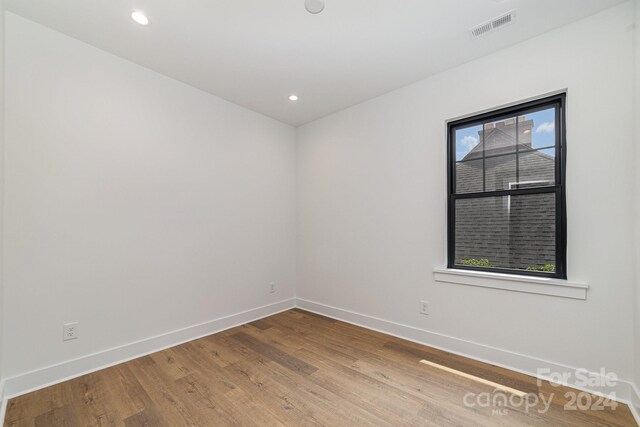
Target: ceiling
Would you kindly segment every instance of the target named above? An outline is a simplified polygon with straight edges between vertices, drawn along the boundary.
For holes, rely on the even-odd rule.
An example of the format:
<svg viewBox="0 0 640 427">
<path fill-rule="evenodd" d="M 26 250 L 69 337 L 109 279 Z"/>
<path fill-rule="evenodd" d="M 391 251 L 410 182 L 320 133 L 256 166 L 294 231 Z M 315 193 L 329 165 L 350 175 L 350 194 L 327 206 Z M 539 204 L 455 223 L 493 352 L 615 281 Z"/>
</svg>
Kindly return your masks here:
<svg viewBox="0 0 640 427">
<path fill-rule="evenodd" d="M 10 11 L 213 94 L 286 123 L 297 126 L 553 29 L 615 5 L 623 0 L 326 0 L 325 11 L 315 16 L 307 13 L 301 0 L 5 0 L 6 8 Z M 517 18 L 514 24 L 474 40 L 469 35 L 469 28 L 512 9 L 517 9 Z M 129 18 L 133 8 L 144 11 L 152 23 L 144 28 Z M 288 100 L 289 94 L 297 94 L 300 100 L 294 103 Z"/>
</svg>

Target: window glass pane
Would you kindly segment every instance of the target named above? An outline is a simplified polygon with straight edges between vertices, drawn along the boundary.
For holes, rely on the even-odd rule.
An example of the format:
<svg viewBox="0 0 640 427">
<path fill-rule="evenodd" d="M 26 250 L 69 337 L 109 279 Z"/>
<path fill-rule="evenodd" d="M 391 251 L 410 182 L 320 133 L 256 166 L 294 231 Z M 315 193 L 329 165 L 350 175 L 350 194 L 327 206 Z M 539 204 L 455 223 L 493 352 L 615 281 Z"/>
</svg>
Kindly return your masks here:
<svg viewBox="0 0 640 427">
<path fill-rule="evenodd" d="M 546 186 L 555 184 L 555 149 L 546 149 L 520 153 L 519 158 L 519 184 L 518 188 L 527 188 L 536 186 Z"/>
<path fill-rule="evenodd" d="M 461 194 L 461 193 L 482 192 L 483 190 L 483 159 L 471 160 L 456 163 L 456 169 L 455 173 L 456 179 L 456 193 Z"/>
<path fill-rule="evenodd" d="M 530 149 L 555 146 L 555 107 L 543 110 L 529 113 L 519 117 L 519 144 Z"/>
<path fill-rule="evenodd" d="M 509 189 L 514 187 L 517 181 L 516 172 L 516 157 L 515 153 L 510 155 L 503 155 L 496 157 L 490 157 L 485 159 L 485 191 L 492 191 Z"/>
<path fill-rule="evenodd" d="M 512 153 L 516 151 L 516 118 L 514 117 L 484 124 L 483 136 L 484 138 L 485 156 L 491 156 L 501 154 Z"/>
<path fill-rule="evenodd" d="M 552 272 L 555 271 L 555 211 L 555 193 L 464 199 L 456 200 L 455 213 L 455 265 L 475 265 L 476 266 Z"/>
<path fill-rule="evenodd" d="M 482 153 L 481 134 L 482 126 L 478 125 L 455 130 L 456 152 L 456 160 L 465 160 L 482 158 Z"/>
</svg>

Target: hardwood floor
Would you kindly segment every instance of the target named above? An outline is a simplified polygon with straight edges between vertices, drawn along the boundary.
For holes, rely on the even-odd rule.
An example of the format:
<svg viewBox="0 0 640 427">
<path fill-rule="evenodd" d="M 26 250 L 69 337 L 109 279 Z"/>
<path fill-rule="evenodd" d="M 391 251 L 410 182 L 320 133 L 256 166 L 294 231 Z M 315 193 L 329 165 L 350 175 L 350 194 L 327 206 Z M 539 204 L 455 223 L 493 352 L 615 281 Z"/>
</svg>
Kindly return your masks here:
<svg viewBox="0 0 640 427">
<path fill-rule="evenodd" d="M 462 425 L 631 426 L 636 425 L 627 405 L 617 404 L 617 409 L 591 410 L 564 410 L 564 405 L 572 401 L 564 395 L 575 390 L 544 383 L 539 386 L 534 378 L 300 310 L 295 309 L 181 345 L 12 399 L 8 403 L 5 426 L 219 426 L 325 425 L 338 426 Z M 531 394 L 528 398 L 532 404 L 535 396 L 553 397 L 546 412 L 544 402 L 529 408 L 511 392 L 494 392 L 494 387 L 474 380 L 470 375 Z M 490 405 L 488 400 L 502 397 L 508 398 L 505 406 Z M 434 364 L 461 372 L 464 376 L 442 369 Z M 595 404 L 602 399 L 589 395 Z"/>
</svg>

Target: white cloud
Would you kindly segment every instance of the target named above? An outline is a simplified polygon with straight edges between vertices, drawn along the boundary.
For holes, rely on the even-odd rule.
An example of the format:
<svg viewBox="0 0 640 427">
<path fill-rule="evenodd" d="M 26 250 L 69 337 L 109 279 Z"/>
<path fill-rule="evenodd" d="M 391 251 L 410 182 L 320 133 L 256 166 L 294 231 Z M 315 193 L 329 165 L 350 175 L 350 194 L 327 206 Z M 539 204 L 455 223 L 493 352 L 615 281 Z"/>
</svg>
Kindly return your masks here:
<svg viewBox="0 0 640 427">
<path fill-rule="evenodd" d="M 475 147 L 478 143 L 479 142 L 478 138 L 468 135 L 461 139 L 460 143 L 465 147 L 467 151 L 469 151 Z"/>
<path fill-rule="evenodd" d="M 545 122 L 541 124 L 536 128 L 536 133 L 553 133 L 555 130 L 555 126 L 554 122 Z"/>
</svg>

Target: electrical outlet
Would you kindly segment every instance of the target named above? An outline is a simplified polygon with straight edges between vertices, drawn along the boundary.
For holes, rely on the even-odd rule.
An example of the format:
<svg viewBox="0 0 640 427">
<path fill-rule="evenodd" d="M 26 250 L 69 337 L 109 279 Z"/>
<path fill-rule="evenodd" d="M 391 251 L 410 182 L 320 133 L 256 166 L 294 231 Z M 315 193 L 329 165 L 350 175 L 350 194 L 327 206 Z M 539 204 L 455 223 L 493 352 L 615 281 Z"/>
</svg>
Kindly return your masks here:
<svg viewBox="0 0 640 427">
<path fill-rule="evenodd" d="M 63 325 L 63 341 L 66 341 L 76 339 L 79 337 L 79 324 L 78 322 L 74 322 L 72 323 L 68 323 Z"/>
<path fill-rule="evenodd" d="M 271 282 L 270 284 L 269 282 L 269 292 L 271 293 L 275 293 L 276 291 L 276 284 L 275 282 Z"/>
<path fill-rule="evenodd" d="M 420 313 L 424 315 L 428 315 L 429 313 L 429 303 L 426 301 L 420 301 Z"/>
</svg>

